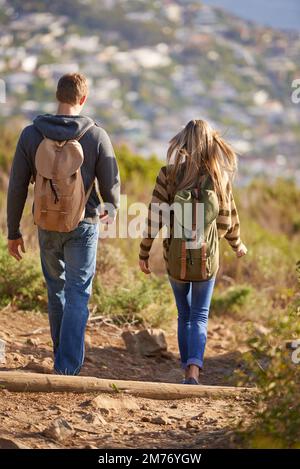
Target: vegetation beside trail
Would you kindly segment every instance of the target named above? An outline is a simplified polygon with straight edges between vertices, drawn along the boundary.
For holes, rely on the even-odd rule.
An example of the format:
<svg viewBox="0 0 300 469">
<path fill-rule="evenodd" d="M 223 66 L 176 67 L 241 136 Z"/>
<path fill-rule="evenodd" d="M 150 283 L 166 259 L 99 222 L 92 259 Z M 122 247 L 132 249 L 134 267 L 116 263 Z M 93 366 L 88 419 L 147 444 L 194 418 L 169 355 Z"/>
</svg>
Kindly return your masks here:
<svg viewBox="0 0 300 469">
<path fill-rule="evenodd" d="M 299 285 L 295 292 L 289 291 L 289 301 L 284 295 L 282 299 L 284 306 L 273 308 L 273 314 L 268 317 L 264 327 L 260 327 L 257 331 L 253 326 L 252 331 L 248 340 L 249 350 L 245 357 L 247 368 L 240 373 L 240 383 L 252 383 L 260 387 L 260 398 L 258 402 L 256 419 L 248 430 L 240 434 L 240 443 L 241 447 L 248 445 L 253 448 L 300 448 L 300 398 L 299 393 L 300 377 L 300 264 L 299 261 L 296 266 L 296 270 L 299 276 Z"/>
</svg>

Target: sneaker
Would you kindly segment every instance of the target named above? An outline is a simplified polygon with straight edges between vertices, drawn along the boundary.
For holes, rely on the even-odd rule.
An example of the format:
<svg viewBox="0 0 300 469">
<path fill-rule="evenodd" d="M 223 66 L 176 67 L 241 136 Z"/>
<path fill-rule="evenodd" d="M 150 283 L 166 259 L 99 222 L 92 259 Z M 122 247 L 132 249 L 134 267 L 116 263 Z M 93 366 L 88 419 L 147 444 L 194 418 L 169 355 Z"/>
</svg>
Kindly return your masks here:
<svg viewBox="0 0 300 469">
<path fill-rule="evenodd" d="M 199 384 L 198 380 L 192 377 L 185 379 L 183 384 L 199 385 Z"/>
</svg>

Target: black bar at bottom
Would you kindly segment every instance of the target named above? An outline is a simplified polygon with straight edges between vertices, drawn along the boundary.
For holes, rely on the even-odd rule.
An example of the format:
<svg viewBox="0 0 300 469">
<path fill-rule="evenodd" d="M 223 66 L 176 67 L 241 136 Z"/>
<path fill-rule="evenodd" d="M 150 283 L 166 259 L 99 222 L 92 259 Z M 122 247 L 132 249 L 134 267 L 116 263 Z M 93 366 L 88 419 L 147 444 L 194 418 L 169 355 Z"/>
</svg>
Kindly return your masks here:
<svg viewBox="0 0 300 469">
<path fill-rule="evenodd" d="M 223 468 L 227 465 L 231 468 L 240 468 L 249 467 L 254 468 L 257 463 L 262 467 L 274 464 L 274 466 L 291 464 L 295 467 L 299 467 L 300 459 L 300 450 L 248 450 L 240 449 L 236 450 L 228 449 L 215 449 L 207 450 L 181 449 L 106 449 L 92 450 L 86 449 L 78 450 L 71 449 L 69 450 L 0 450 L 0 467 L 23 467 L 27 464 L 40 467 L 41 464 L 49 465 L 58 463 L 75 464 L 83 464 L 84 469 L 91 467 L 103 467 L 106 465 L 133 468 L 150 465 L 158 466 L 162 465 L 169 466 L 169 465 L 190 464 L 195 467 L 211 467 L 216 464 Z"/>
</svg>

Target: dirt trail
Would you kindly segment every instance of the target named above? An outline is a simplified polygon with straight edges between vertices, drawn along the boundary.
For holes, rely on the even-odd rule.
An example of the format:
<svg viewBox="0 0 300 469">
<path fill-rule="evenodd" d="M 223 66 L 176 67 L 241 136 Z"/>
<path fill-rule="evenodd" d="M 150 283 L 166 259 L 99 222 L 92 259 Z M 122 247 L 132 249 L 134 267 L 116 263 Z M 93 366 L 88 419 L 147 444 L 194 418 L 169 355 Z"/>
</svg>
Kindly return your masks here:
<svg viewBox="0 0 300 469">
<path fill-rule="evenodd" d="M 101 398 L 94 400 L 99 394 L 47 393 L 14 393 L 1 389 L 0 394 L 0 439 L 5 438 L 29 448 L 190 448 L 233 447 L 236 443 L 232 432 L 241 421 L 245 426 L 250 420 L 256 405 L 254 398 L 248 395 L 213 399 L 199 398 L 176 400 L 154 400 L 121 395 L 101 394 Z M 179 362 L 175 323 L 166 334 L 168 349 L 173 354 L 169 357 L 145 358 L 131 355 L 126 349 L 121 336 L 122 331 L 111 325 L 96 323 L 88 327 L 87 336 L 86 363 L 82 370 L 82 375 L 106 378 L 163 382 L 181 382 L 183 375 Z M 45 314 L 3 310 L 0 315 L 1 327 L 0 337 L 6 341 L 6 363 L 0 366 L 1 370 L 37 371 L 48 372 L 52 364 L 51 349 L 47 318 Z M 205 367 L 200 380 L 204 384 L 233 385 L 233 371 L 243 364 L 233 320 L 210 319 Z M 42 433 L 57 419 L 64 419 L 72 426 L 72 434 L 61 439 Z M 38 334 L 30 334 L 39 328 Z"/>
</svg>

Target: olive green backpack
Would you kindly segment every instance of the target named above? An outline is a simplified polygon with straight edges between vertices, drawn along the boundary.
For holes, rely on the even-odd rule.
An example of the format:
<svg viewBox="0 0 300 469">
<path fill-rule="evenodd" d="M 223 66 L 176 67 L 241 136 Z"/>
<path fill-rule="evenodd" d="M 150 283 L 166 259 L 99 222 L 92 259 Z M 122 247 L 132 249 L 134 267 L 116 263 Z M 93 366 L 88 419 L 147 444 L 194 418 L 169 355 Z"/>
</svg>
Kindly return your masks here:
<svg viewBox="0 0 300 469">
<path fill-rule="evenodd" d="M 204 175 L 200 179 L 198 188 L 177 191 L 174 196 L 173 215 L 173 225 L 169 239 L 167 252 L 168 272 L 171 277 L 176 280 L 187 281 L 204 281 L 210 279 L 217 273 L 219 266 L 219 247 L 217 226 L 216 221 L 219 211 L 219 204 L 217 195 L 214 189 L 212 180 L 209 175 Z"/>
</svg>

